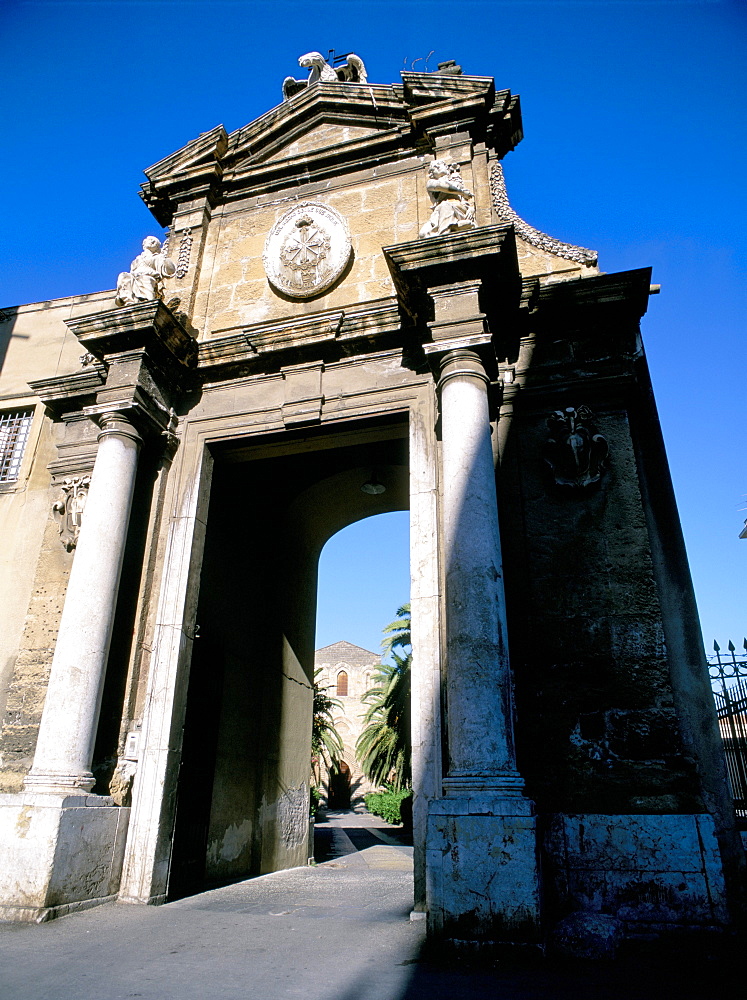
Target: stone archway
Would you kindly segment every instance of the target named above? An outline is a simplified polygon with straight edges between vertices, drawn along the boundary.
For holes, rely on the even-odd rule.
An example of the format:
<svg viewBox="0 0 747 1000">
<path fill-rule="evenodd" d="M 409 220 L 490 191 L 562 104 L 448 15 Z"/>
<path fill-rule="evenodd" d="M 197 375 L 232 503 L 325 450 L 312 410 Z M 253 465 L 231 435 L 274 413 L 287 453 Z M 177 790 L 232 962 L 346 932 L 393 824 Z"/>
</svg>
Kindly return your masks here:
<svg viewBox="0 0 747 1000">
<path fill-rule="evenodd" d="M 341 760 L 338 766 L 331 770 L 328 779 L 328 808 L 335 810 L 345 810 L 350 808 L 351 802 L 351 769 L 345 761 Z"/>
<path fill-rule="evenodd" d="M 213 451 L 214 465 L 196 619 L 199 633 L 193 648 L 179 776 L 169 891 L 171 898 L 214 884 L 305 863 L 308 798 L 317 562 L 322 547 L 331 535 L 359 518 L 408 507 L 407 422 L 400 417 L 337 432 L 225 443 Z M 350 806 L 350 769 L 333 782 L 338 809 Z M 361 490 L 374 467 L 385 492 L 374 496 Z"/>
</svg>

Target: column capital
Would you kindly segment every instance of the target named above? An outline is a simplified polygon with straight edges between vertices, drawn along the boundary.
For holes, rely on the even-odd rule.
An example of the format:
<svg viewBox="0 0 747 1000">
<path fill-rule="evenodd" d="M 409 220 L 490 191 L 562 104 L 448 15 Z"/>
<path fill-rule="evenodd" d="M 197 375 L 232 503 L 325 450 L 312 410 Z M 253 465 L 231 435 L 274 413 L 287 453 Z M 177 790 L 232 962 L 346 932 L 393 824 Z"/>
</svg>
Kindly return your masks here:
<svg viewBox="0 0 747 1000">
<path fill-rule="evenodd" d="M 101 428 L 98 437 L 99 443 L 105 434 L 117 434 L 130 437 L 141 445 L 146 438 L 163 437 L 170 447 L 178 422 L 175 411 L 167 408 L 152 398 L 118 398 L 108 401 L 99 403 L 83 408 L 82 413 Z"/>
<path fill-rule="evenodd" d="M 439 370 L 437 385 L 440 392 L 449 380 L 459 377 L 481 381 L 487 386 L 490 382 L 483 363 L 479 355 L 474 351 L 467 348 L 459 348 L 450 350 L 438 358 Z"/>
<path fill-rule="evenodd" d="M 105 436 L 119 436 L 131 439 L 136 442 L 138 446 L 142 445 L 143 438 L 125 412 L 118 410 L 107 410 L 99 413 L 89 413 L 90 418 L 101 428 L 97 438 L 100 443 Z"/>
</svg>

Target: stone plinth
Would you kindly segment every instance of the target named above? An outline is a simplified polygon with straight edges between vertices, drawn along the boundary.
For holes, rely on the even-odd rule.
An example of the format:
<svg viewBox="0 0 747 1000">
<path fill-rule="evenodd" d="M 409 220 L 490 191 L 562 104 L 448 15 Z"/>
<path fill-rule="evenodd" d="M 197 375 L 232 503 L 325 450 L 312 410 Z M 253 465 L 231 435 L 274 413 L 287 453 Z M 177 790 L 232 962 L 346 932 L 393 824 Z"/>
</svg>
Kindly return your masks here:
<svg viewBox="0 0 747 1000">
<path fill-rule="evenodd" d="M 531 802 L 523 797 L 479 793 L 466 797 L 447 797 L 430 804 L 428 823 L 427 870 L 429 905 L 429 933 L 464 948 L 539 945 L 540 902 L 536 850 L 536 823 Z"/>
<path fill-rule="evenodd" d="M 115 896 L 119 888 L 119 881 L 130 809 L 116 807 L 111 798 L 93 795 L 59 795 L 28 791 L 18 795 L 0 795 L 0 901 L 0 919 L 38 922 L 101 903 Z"/>
<path fill-rule="evenodd" d="M 712 817 L 707 814 L 613 815 L 599 814 L 553 815 L 547 825 L 543 844 L 547 878 L 556 886 L 558 912 L 552 916 L 560 920 L 572 913 L 612 915 L 622 922 L 627 937 L 644 937 L 691 927 L 715 931 L 729 924 L 723 871 Z"/>
</svg>

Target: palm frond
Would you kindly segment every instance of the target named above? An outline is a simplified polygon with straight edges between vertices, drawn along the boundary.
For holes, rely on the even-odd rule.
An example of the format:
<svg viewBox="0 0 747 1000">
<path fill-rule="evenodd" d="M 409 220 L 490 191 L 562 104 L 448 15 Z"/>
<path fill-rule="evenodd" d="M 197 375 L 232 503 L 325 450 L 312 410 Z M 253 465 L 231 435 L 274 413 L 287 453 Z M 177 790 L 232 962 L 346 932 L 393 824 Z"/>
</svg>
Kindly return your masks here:
<svg viewBox="0 0 747 1000">
<path fill-rule="evenodd" d="M 410 646 L 410 607 L 408 603 L 397 610 L 399 618 L 384 628 L 385 637 L 382 647 L 391 654 L 393 662 L 379 664 L 373 677 L 373 685 L 362 698 L 368 705 L 364 718 L 364 729 L 356 744 L 356 753 L 368 778 L 376 784 L 391 784 L 398 790 L 411 785 L 410 687 L 411 654 L 409 650 L 401 654 L 396 650 Z"/>
<path fill-rule="evenodd" d="M 344 750 L 343 741 L 334 724 L 333 709 L 342 707 L 341 702 L 327 693 L 327 688 L 320 686 L 318 679 L 321 669 L 315 670 L 314 685 L 312 740 L 311 750 L 312 756 L 324 761 L 328 769 L 339 764 Z"/>
</svg>

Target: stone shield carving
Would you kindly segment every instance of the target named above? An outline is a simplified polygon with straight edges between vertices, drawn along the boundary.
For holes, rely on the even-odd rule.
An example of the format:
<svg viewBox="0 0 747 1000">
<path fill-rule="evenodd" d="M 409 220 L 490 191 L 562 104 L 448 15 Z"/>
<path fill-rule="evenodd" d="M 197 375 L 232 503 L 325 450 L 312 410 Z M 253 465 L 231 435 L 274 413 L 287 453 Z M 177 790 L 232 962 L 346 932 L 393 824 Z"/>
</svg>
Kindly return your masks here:
<svg viewBox="0 0 747 1000">
<path fill-rule="evenodd" d="M 582 405 L 577 408 L 568 407 L 564 410 L 557 410 L 548 417 L 547 424 L 550 434 L 545 444 L 545 460 L 552 471 L 556 486 L 568 490 L 581 491 L 599 482 L 608 464 L 609 448 L 607 440 L 597 429 L 594 415 L 588 406 Z"/>
<path fill-rule="evenodd" d="M 76 547 L 91 479 L 90 476 L 66 478 L 61 485 L 62 495 L 53 505 L 52 509 L 54 516 L 58 523 L 61 540 L 68 553 Z"/>
<path fill-rule="evenodd" d="M 305 202 L 286 212 L 270 231 L 265 242 L 263 262 L 268 279 L 275 289 L 292 298 L 307 298 L 317 295 L 332 286 L 344 270 L 350 258 L 352 243 L 346 220 L 333 209 L 325 205 Z"/>
</svg>

